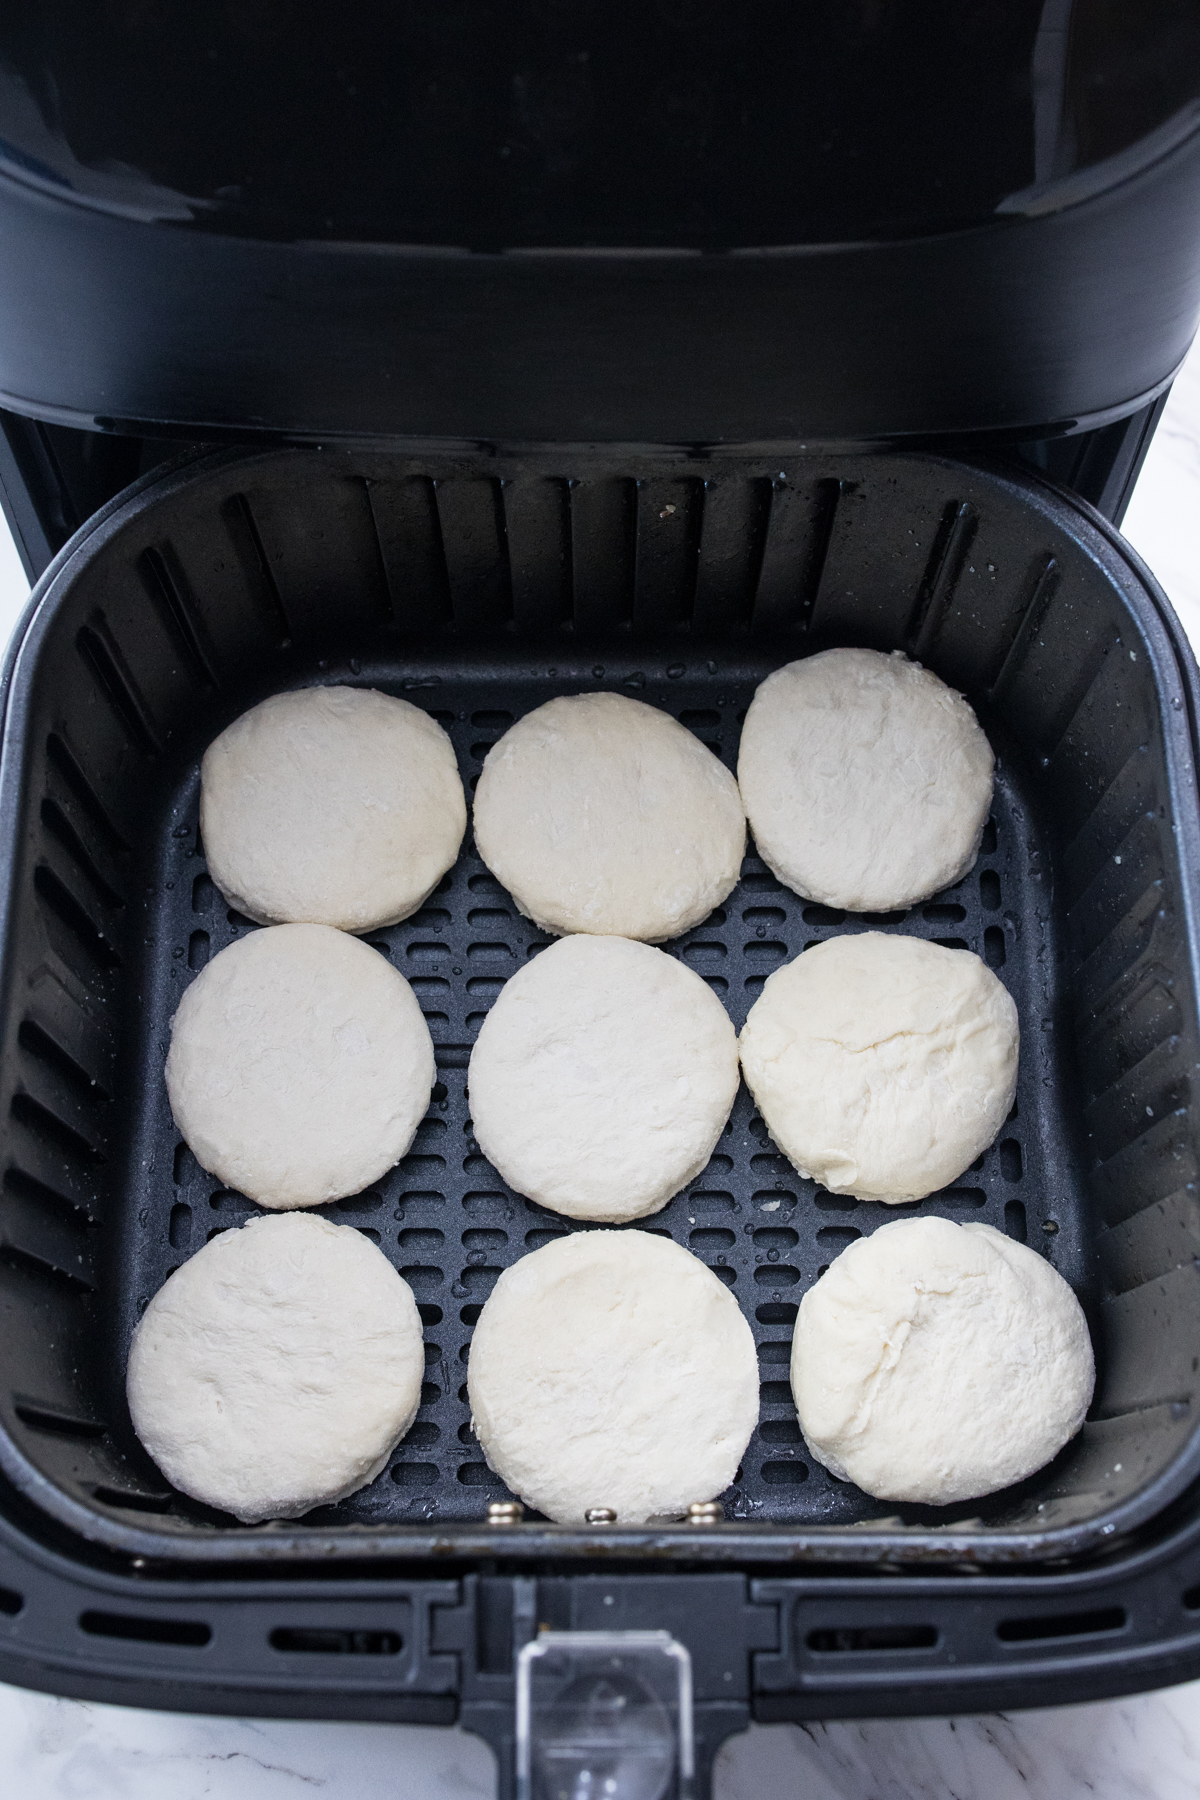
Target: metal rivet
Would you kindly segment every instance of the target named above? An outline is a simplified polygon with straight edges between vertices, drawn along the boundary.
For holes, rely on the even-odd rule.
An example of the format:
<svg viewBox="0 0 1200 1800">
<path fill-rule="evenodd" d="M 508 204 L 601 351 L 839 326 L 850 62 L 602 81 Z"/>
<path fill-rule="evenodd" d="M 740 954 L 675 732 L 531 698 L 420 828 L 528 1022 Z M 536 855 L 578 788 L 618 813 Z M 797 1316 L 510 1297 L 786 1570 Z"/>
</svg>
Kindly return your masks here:
<svg viewBox="0 0 1200 1800">
<path fill-rule="evenodd" d="M 524 1506 L 518 1501 L 509 1500 L 489 1503 L 487 1514 L 488 1523 L 495 1526 L 510 1526 L 520 1523 L 524 1516 Z"/>
<path fill-rule="evenodd" d="M 725 1517 L 723 1504 L 719 1501 L 697 1502 L 689 1505 L 686 1517 L 689 1525 L 707 1526 L 723 1522 Z"/>
<path fill-rule="evenodd" d="M 597 1507 L 586 1510 L 585 1519 L 587 1523 L 593 1525 L 612 1524 L 616 1522 L 617 1516 L 613 1509 L 606 1507 Z"/>
</svg>

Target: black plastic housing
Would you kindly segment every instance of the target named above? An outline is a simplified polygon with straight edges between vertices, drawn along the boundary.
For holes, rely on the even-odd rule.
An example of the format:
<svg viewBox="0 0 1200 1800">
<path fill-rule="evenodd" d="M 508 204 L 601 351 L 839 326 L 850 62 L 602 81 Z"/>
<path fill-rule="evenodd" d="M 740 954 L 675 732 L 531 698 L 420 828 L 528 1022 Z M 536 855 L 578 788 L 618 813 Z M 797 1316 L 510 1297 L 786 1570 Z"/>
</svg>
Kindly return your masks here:
<svg viewBox="0 0 1200 1800">
<path fill-rule="evenodd" d="M 344 19 L 331 43 L 326 9 L 306 7 L 307 27 L 269 5 L 238 12 L 19 0 L 0 26 L 0 406 L 59 424 L 202 439 L 254 433 L 320 441 L 409 438 L 517 443 L 862 443 L 958 434 L 1030 439 L 1101 427 L 1152 402 L 1182 361 L 1200 311 L 1200 33 L 1186 6 L 1151 0 L 1129 9 L 933 0 L 918 11 L 892 3 L 835 15 L 767 0 L 735 9 L 675 2 L 611 8 L 467 0 L 448 10 L 402 5 Z"/>
<path fill-rule="evenodd" d="M 511 1713 L 511 1650 L 537 1622 L 666 1625 L 693 1648 L 706 1751 L 750 1715 L 772 1718 L 1042 1703 L 1180 1679 L 1197 1667 L 1200 1578 L 1196 1148 L 1192 1106 L 1199 977 L 1191 870 L 1200 854 L 1196 665 L 1155 582 L 1097 514 L 1028 475 L 929 455 L 459 454 L 300 450 L 213 453 L 146 477 L 89 522 L 49 568 L 6 663 L 0 801 L 6 857 L 0 928 L 0 1100 L 5 1118 L 0 1238 L 6 1379 L 0 1397 L 0 1675 L 51 1690 L 198 1709 L 467 1721 L 503 1748 Z M 818 1194 L 772 1155 L 744 1092 L 711 1169 L 652 1222 L 725 1270 L 763 1348 L 764 1416 L 721 1526 L 587 1529 L 486 1523 L 494 1488 L 469 1441 L 456 1370 L 495 1270 L 565 1223 L 508 1194 L 469 1141 L 465 1078 L 471 1038 L 500 978 L 539 942 L 466 847 L 423 915 L 375 938 L 418 985 L 437 1044 L 440 1088 L 414 1154 L 374 1191 L 328 1213 L 376 1234 L 426 1307 L 431 1379 L 415 1432 L 371 1490 L 295 1524 L 249 1531 L 170 1494 L 131 1436 L 121 1397 L 124 1353 L 139 1304 L 209 1232 L 253 1210 L 203 1177 L 177 1143 L 160 1081 L 166 1026 L 189 972 L 241 930 L 208 883 L 194 823 L 198 753 L 224 722 L 261 694 L 312 680 L 382 684 L 444 716 L 468 784 L 506 720 L 552 693 L 614 687 L 673 710 L 733 767 L 741 712 L 766 669 L 831 642 L 905 648 L 969 694 L 1001 755 L 994 833 L 959 889 L 881 927 L 966 942 L 990 960 L 1018 998 L 1024 1039 L 1018 1111 L 994 1149 L 933 1209 L 1022 1231 L 1071 1279 L 1087 1305 L 1100 1363 L 1096 1405 L 1081 1438 L 1024 1487 L 953 1513 L 903 1508 L 892 1518 L 808 1464 L 784 1386 L 791 1307 L 842 1243 L 896 1215 Z M 763 972 L 810 941 L 862 924 L 804 906 L 751 857 L 727 907 L 670 948 L 711 978 L 739 1024 Z"/>
<path fill-rule="evenodd" d="M 1194 334 L 1200 302 L 1200 135 L 1192 135 L 1147 171 L 1059 211 L 1005 216 L 961 232 L 899 242 L 793 246 L 724 252 L 581 249 L 492 252 L 350 243 L 276 243 L 185 231 L 59 201 L 1 171 L 0 405 L 64 424 L 202 438 L 256 431 L 319 441 L 394 436 L 504 442 L 840 443 L 966 432 L 1029 439 L 1104 424 L 1147 403 L 1170 381 Z"/>
</svg>

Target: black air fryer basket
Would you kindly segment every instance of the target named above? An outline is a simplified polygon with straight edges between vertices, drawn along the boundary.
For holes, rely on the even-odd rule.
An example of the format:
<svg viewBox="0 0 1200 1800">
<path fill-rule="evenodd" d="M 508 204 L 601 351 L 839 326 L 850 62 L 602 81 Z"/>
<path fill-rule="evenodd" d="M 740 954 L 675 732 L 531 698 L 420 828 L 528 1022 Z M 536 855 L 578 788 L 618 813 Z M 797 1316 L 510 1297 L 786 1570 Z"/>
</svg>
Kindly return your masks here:
<svg viewBox="0 0 1200 1800">
<path fill-rule="evenodd" d="M 1200 1673 L 1200 1147 L 1191 1090 L 1200 1047 L 1196 665 L 1165 598 L 1115 528 L 1200 303 L 1200 148 L 1189 97 L 1164 81 L 1136 118 L 1104 112 L 1103 56 L 1084 26 L 1055 76 L 1039 7 L 955 7 L 931 42 L 867 7 L 842 74 L 878 52 L 879 97 L 906 56 L 1034 70 L 1033 101 L 998 111 L 947 195 L 936 177 L 958 140 L 925 145 L 926 187 L 847 199 L 844 220 L 770 186 L 739 243 L 737 193 L 714 178 L 757 70 L 766 110 L 792 104 L 785 22 L 768 45 L 701 6 L 650 9 L 629 52 L 554 90 L 540 63 L 590 26 L 546 0 L 507 36 L 484 4 L 408 18 L 410 239 L 380 225 L 399 188 L 347 219 L 302 158 L 288 206 L 215 181 L 225 139 L 199 135 L 186 186 L 150 108 L 140 157 L 118 100 L 148 56 L 171 94 L 198 23 L 138 36 L 153 6 L 86 20 L 113 92 L 112 117 L 81 120 L 89 39 L 67 50 L 32 9 L 1 49 L 0 92 L 15 138 L 0 145 L 0 484 L 37 590 L 7 657 L 0 752 L 0 1117 L 0 1677 L 65 1694 L 205 1711 L 466 1723 L 495 1743 L 509 1793 L 516 1657 L 540 1631 L 666 1630 L 691 1653 L 700 1785 L 722 1737 L 758 1720 L 1012 1707 L 1115 1694 Z M 707 979 L 739 1028 L 769 972 L 816 941 L 871 928 L 974 949 L 1011 989 L 1023 1027 L 1018 1102 L 995 1145 L 925 1211 L 990 1224 L 1043 1253 L 1080 1294 L 1098 1355 L 1096 1402 L 1079 1438 L 1021 1487 L 960 1508 L 880 1508 L 811 1460 L 787 1385 L 797 1300 L 846 1244 L 894 1215 L 813 1188 L 775 1150 L 744 1089 L 708 1169 L 651 1222 L 706 1261 L 736 1296 L 760 1347 L 762 1418 L 718 1521 L 573 1528 L 513 1517 L 469 1430 L 465 1367 L 474 1322 L 501 1268 L 574 1226 L 509 1192 L 472 1140 L 466 1077 L 471 1044 L 502 982 L 546 942 L 481 864 L 471 842 L 418 915 L 369 939 L 414 985 L 437 1047 L 438 1083 L 410 1156 L 371 1190 L 320 1211 L 369 1235 L 412 1285 L 425 1323 L 427 1374 L 417 1423 L 370 1488 L 294 1523 L 247 1529 L 172 1492 L 132 1437 L 122 1383 L 133 1324 L 173 1267 L 255 1209 L 202 1172 L 174 1130 L 161 1077 L 170 1017 L 194 972 L 253 926 L 226 906 L 207 873 L 197 819 L 199 754 L 244 707 L 287 687 L 342 681 L 405 695 L 447 727 L 468 787 L 506 726 L 552 695 L 615 689 L 670 711 L 731 769 L 756 683 L 789 659 L 838 643 L 907 651 L 969 696 L 998 754 L 995 803 L 976 868 L 929 904 L 870 919 L 803 902 L 750 853 L 728 903 L 667 949 Z M 690 102 L 638 88 L 670 184 L 699 196 L 669 227 L 652 194 L 597 185 L 597 144 L 618 155 L 602 97 L 665 45 L 687 62 Z M 445 124 L 430 97 L 461 50 L 478 100 L 494 77 L 510 100 L 476 110 L 460 169 L 486 170 L 495 213 L 417 154 Z M 1137 94 L 1138 56 L 1195 72 L 1185 28 L 1164 5 L 1117 59 Z M 714 160 L 678 161 L 703 85 Z M 236 46 L 247 70 L 278 52 L 265 25 Z M 1049 133 L 1051 75 L 1066 111 Z"/>
</svg>

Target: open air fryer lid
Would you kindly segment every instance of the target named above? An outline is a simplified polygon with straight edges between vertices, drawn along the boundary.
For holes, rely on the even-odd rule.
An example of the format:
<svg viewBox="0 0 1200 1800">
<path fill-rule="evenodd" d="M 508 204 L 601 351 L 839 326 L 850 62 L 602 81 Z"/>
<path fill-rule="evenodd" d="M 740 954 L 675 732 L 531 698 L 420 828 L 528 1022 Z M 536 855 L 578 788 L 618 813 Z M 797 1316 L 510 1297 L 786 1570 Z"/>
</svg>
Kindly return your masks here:
<svg viewBox="0 0 1200 1800">
<path fill-rule="evenodd" d="M 169 0 L 13 0 L 0 23 L 0 405 L 54 421 L 132 431 L 627 442 L 838 440 L 972 432 L 1038 436 L 1129 414 L 1169 380 L 1195 331 L 1200 291 L 1200 15 L 1187 0 L 855 0 L 835 7 L 784 0 L 641 0 L 635 7 L 589 0 L 472 0 L 352 7 L 335 16 L 310 0 L 221 0 L 180 9 Z"/>
</svg>

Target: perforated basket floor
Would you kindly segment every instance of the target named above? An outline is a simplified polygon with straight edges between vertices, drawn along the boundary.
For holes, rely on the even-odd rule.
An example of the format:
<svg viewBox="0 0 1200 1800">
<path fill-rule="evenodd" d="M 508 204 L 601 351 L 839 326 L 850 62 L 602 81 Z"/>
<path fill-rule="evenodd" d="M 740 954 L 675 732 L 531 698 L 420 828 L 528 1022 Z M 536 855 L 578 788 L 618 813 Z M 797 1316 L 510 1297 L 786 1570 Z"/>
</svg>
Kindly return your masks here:
<svg viewBox="0 0 1200 1800">
<path fill-rule="evenodd" d="M 310 1527 L 339 1522 L 478 1517 L 507 1492 L 487 1467 L 470 1431 L 465 1379 L 472 1328 L 499 1272 L 525 1253 L 578 1226 L 510 1192 L 472 1138 L 466 1064 L 481 1022 L 506 979 L 550 940 L 520 913 L 468 842 L 457 863 L 419 914 L 368 939 L 412 982 L 434 1037 L 440 1084 L 410 1155 L 376 1187 L 318 1211 L 368 1234 L 411 1284 L 426 1324 L 427 1377 L 417 1421 L 383 1475 L 359 1495 L 309 1516 Z M 982 955 L 1015 994 L 1024 1026 L 1018 1102 L 998 1141 L 954 1186 L 921 1208 L 961 1222 L 978 1219 L 1036 1246 L 1079 1288 L 1087 1265 L 1080 1209 L 1062 1171 L 1047 991 L 1048 921 L 1038 919 L 1041 851 L 1014 775 L 1003 763 L 979 864 L 955 889 L 908 911 L 861 919 L 801 901 L 750 854 L 728 903 L 666 950 L 703 975 L 739 1027 L 770 972 L 811 945 L 843 932 L 872 929 L 916 935 Z M 734 1292 L 760 1346 L 762 1417 L 725 1506 L 732 1517 L 843 1522 L 878 1515 L 879 1505 L 834 1478 L 805 1453 L 788 1384 L 790 1339 L 798 1298 L 848 1242 L 907 1212 L 829 1194 L 800 1178 L 774 1147 L 743 1083 L 730 1121 L 708 1168 L 661 1212 L 636 1227 L 666 1234 L 701 1257 Z M 169 818 L 152 976 L 153 1056 L 145 1071 L 141 1174 L 134 1177 L 122 1347 L 138 1313 L 174 1268 L 207 1240 L 254 1215 L 258 1209 L 205 1174 L 174 1132 L 162 1080 L 160 1047 L 190 973 L 253 926 L 226 907 L 206 872 L 198 832 L 198 788 L 191 779 Z M 408 690 L 452 734 L 465 783 L 472 787 L 487 751 L 508 724 L 555 693 L 616 688 L 668 709 L 734 768 L 742 717 L 766 665 L 730 664 L 672 678 L 611 665 L 466 681 L 447 670 L 435 688 Z M 353 680 L 396 688 L 395 671 L 367 666 Z"/>
</svg>

